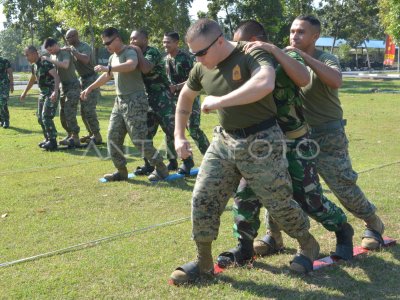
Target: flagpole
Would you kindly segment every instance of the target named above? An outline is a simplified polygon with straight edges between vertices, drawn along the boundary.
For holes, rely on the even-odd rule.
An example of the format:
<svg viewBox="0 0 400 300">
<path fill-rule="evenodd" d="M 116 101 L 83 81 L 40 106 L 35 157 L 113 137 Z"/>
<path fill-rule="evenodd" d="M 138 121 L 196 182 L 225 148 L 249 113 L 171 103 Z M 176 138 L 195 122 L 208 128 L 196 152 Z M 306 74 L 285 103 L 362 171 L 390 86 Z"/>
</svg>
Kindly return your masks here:
<svg viewBox="0 0 400 300">
<path fill-rule="evenodd" d="M 397 54 L 398 58 L 397 65 L 397 72 L 400 73 L 400 42 L 397 47 Z"/>
</svg>

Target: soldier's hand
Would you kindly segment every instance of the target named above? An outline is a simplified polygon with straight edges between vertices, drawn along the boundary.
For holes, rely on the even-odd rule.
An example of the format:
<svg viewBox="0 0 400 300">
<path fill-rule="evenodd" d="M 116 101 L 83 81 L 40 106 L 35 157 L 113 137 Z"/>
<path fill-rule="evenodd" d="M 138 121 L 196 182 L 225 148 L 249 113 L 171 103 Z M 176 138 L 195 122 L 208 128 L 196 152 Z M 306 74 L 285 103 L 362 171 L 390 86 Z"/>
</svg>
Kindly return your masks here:
<svg viewBox="0 0 400 300">
<path fill-rule="evenodd" d="M 13 93 L 14 91 L 14 84 L 11 84 L 10 87 L 10 92 Z"/>
<path fill-rule="evenodd" d="M 192 155 L 192 150 L 189 142 L 185 139 L 183 139 L 175 138 L 174 144 L 175 142 L 175 148 L 179 157 L 183 159 L 185 159 Z"/>
<path fill-rule="evenodd" d="M 65 46 L 59 49 L 61 50 L 65 50 L 71 52 L 72 50 L 73 49 L 69 46 Z"/>
<path fill-rule="evenodd" d="M 49 59 L 49 57 L 47 56 L 41 56 L 41 61 L 48 61 Z"/>
<path fill-rule="evenodd" d="M 87 100 L 88 95 L 92 92 L 91 91 L 89 87 L 88 88 L 81 92 L 80 97 L 81 101 L 83 101 Z"/>
<path fill-rule="evenodd" d="M 25 100 L 26 94 L 21 94 L 20 99 L 19 97 L 20 102 L 24 102 Z"/>
<path fill-rule="evenodd" d="M 94 71 L 97 72 L 108 72 L 108 66 L 98 65 L 94 67 Z"/>
<path fill-rule="evenodd" d="M 219 106 L 220 100 L 219 102 L 219 97 L 213 96 L 206 96 L 204 99 L 204 100 L 201 107 L 202 112 L 206 113 L 207 114 L 212 111 L 220 108 Z"/>
<path fill-rule="evenodd" d="M 50 97 L 51 102 L 55 103 L 57 99 L 58 95 L 58 92 L 54 91 L 53 92 Z"/>
</svg>

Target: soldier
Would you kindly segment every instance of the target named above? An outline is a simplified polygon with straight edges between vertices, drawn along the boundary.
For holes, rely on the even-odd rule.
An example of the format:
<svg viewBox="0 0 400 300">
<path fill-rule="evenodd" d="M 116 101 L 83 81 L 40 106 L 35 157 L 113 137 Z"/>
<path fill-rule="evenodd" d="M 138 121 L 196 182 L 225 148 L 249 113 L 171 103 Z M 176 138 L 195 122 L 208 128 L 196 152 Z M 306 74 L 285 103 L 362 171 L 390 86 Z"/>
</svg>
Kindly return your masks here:
<svg viewBox="0 0 400 300">
<path fill-rule="evenodd" d="M 338 95 L 338 90 L 342 83 L 342 76 L 339 62 L 334 55 L 316 49 L 315 44 L 320 35 L 321 24 L 314 16 L 298 16 L 292 24 L 290 31 L 290 48 L 295 51 L 304 59 L 311 76 L 311 80 L 309 84 L 301 88 L 300 93 L 303 103 L 305 119 L 311 129 L 311 138 L 319 145 L 320 151 L 315 160 L 318 172 L 344 207 L 355 216 L 364 221 L 366 228 L 362 238 L 362 247 L 369 249 L 376 249 L 383 245 L 382 235 L 384 231 L 384 224 L 376 213 L 376 207 L 369 201 L 356 183 L 358 175 L 352 167 L 348 149 L 348 140 L 345 133 L 346 120 L 343 119 L 343 112 Z"/>
<path fill-rule="evenodd" d="M 181 90 L 187 80 L 194 63 L 193 57 L 178 48 L 179 38 L 179 33 L 174 32 L 164 34 L 163 44 L 167 53 L 165 60 L 166 71 L 170 82 L 170 90 L 175 96 L 175 102 L 178 98 Z M 204 155 L 210 144 L 207 137 L 200 128 L 200 120 L 201 106 L 200 99 L 198 96 L 194 101 L 191 115 L 187 126 L 190 136 L 192 137 L 201 153 Z M 194 166 L 193 157 L 189 156 L 188 158 L 183 160 L 183 163 L 178 170 L 178 173 L 185 174 L 189 174 L 192 167 Z"/>
<path fill-rule="evenodd" d="M 156 134 L 159 124 L 166 135 L 167 155 L 169 159 L 168 170 L 177 170 L 177 155 L 174 146 L 174 125 L 175 105 L 172 94 L 169 90 L 169 82 L 165 70 L 164 62 L 161 54 L 156 48 L 148 46 L 148 34 L 144 29 L 132 31 L 130 36 L 131 46 L 138 53 L 138 61 L 139 67 L 142 72 L 144 82 L 149 102 L 149 111 L 147 115 L 148 133 L 147 138 L 152 140 Z M 135 172 L 136 175 L 146 175 L 151 173 L 154 169 L 150 164 L 147 159 L 144 159 L 145 163 L 143 167 L 138 167 Z"/>
<path fill-rule="evenodd" d="M 0 124 L 4 129 L 9 128 L 10 123 L 9 121 L 10 117 L 9 113 L 8 106 L 9 93 L 14 91 L 13 72 L 10 62 L 6 59 L 0 57 Z"/>
<path fill-rule="evenodd" d="M 81 89 L 84 90 L 97 79 L 97 75 L 94 69 L 94 59 L 91 47 L 86 43 L 79 40 L 79 36 L 77 30 L 71 29 L 66 32 L 65 38 L 69 46 L 61 49 L 69 51 L 72 55 L 74 64 L 80 78 Z M 98 89 L 91 93 L 86 101 L 81 101 L 81 116 L 84 124 L 88 132 L 88 135 L 81 137 L 80 142 L 85 143 L 92 141 L 97 145 L 102 144 L 102 135 L 101 137 L 98 117 L 96 111 L 96 107 L 100 94 L 100 90 Z"/>
<path fill-rule="evenodd" d="M 45 139 L 43 142 L 39 143 L 39 147 L 51 151 L 57 149 L 57 131 L 53 120 L 57 109 L 59 97 L 59 87 L 60 79 L 53 64 L 46 60 L 41 60 L 37 50 L 34 46 L 29 46 L 23 51 L 28 61 L 31 65 L 32 74 L 26 87 L 20 97 L 20 101 L 24 101 L 28 91 L 29 91 L 37 79 L 37 81 L 40 91 L 38 102 L 38 108 L 37 112 L 38 122 L 41 126 Z"/>
<path fill-rule="evenodd" d="M 302 59 L 295 51 L 290 51 L 286 54 L 276 46 L 268 43 L 254 41 L 265 41 L 267 35 L 261 23 L 251 20 L 242 23 L 235 32 L 234 41 L 253 41 L 246 46 L 247 51 L 257 48 L 263 49 L 272 54 L 279 64 L 276 68 L 276 80 L 273 94 L 278 114 L 278 122 L 287 139 L 287 146 L 286 155 L 289 165 L 288 169 L 291 177 L 294 192 L 293 197 L 307 214 L 325 227 L 328 231 L 334 231 L 337 238 L 335 255 L 347 260 L 353 257 L 353 248 L 352 237 L 354 232 L 343 211 L 324 196 L 316 170 L 315 163 L 312 158 L 316 154 L 301 112 L 302 101 L 299 95 L 298 86 L 304 86 L 308 84 L 310 77 Z M 240 240 L 237 247 L 219 255 L 218 263 L 222 268 L 231 265 L 245 265 L 253 259 L 253 241 L 260 226 L 259 215 L 261 204 L 243 179 L 242 179 L 234 199 L 233 213 L 235 222 L 234 227 L 234 235 Z M 254 242 L 254 248 L 255 254 L 264 256 L 279 252 L 283 247 L 283 240 L 279 227 L 272 217 L 267 212 L 266 221 L 268 231 L 266 236 L 261 240 Z"/>
<path fill-rule="evenodd" d="M 86 99 L 93 90 L 103 85 L 114 76 L 115 81 L 116 93 L 115 103 L 110 118 L 110 122 L 108 130 L 108 149 L 115 167 L 118 169 L 115 173 L 103 175 L 109 181 L 116 181 L 127 180 L 128 176 L 127 163 L 122 150 L 123 145 L 126 134 L 128 133 L 134 145 L 143 152 L 143 156 L 155 167 L 154 171 L 148 177 L 150 181 L 156 181 L 164 179 L 168 176 L 168 170 L 162 160 L 162 156 L 156 151 L 151 140 L 146 139 L 147 133 L 147 120 L 148 102 L 141 73 L 138 67 L 138 60 L 136 52 L 132 49 L 124 45 L 117 29 L 111 27 L 104 30 L 101 36 L 103 44 L 112 55 L 110 56 L 108 66 L 97 65 L 93 70 L 104 73 L 97 80 L 82 92 L 81 99 Z"/>
<path fill-rule="evenodd" d="M 189 28 L 185 39 L 198 62 L 194 67 L 180 94 L 177 107 L 175 123 L 175 145 L 179 156 L 186 158 L 191 154 L 190 145 L 185 136 L 185 129 L 195 97 L 203 88 L 207 94 L 201 108 L 203 112 L 217 111 L 221 125 L 214 128 L 214 138 L 203 159 L 193 192 L 192 203 L 192 235 L 197 247 L 197 260 L 177 268 L 171 275 L 172 282 L 176 284 L 190 282 L 213 271 L 213 261 L 211 251 L 212 241 L 217 237 L 221 215 L 230 197 L 239 183 L 240 179 L 244 177 L 263 205 L 267 207 L 272 217 L 279 222 L 279 226 L 288 234 L 299 241 L 299 250 L 290 265 L 291 270 L 302 273 L 307 272 L 312 266 L 312 262 L 319 254 L 319 244 L 309 232 L 309 220 L 296 202 L 292 200 L 292 191 L 290 178 L 287 169 L 287 159 L 283 156 L 284 142 L 283 134 L 276 122 L 276 108 L 271 93 L 274 89 L 275 75 L 271 57 L 265 51 L 255 50 L 249 53 L 244 53 L 244 43 L 233 43 L 225 39 L 220 28 L 216 22 L 208 19 L 200 19 Z"/>
<path fill-rule="evenodd" d="M 80 146 L 80 141 L 79 136 L 80 128 L 78 124 L 76 116 L 77 114 L 77 108 L 80 96 L 80 84 L 75 72 L 75 67 L 73 63 L 73 59 L 69 51 L 62 50 L 55 39 L 51 38 L 47 38 L 44 43 L 44 47 L 51 55 L 52 57 L 42 56 L 42 60 L 47 60 L 55 65 L 62 84 L 62 92 L 60 98 L 60 117 L 61 123 L 68 135 L 58 143 L 61 145 L 66 145 L 69 147 L 75 147 Z"/>
</svg>

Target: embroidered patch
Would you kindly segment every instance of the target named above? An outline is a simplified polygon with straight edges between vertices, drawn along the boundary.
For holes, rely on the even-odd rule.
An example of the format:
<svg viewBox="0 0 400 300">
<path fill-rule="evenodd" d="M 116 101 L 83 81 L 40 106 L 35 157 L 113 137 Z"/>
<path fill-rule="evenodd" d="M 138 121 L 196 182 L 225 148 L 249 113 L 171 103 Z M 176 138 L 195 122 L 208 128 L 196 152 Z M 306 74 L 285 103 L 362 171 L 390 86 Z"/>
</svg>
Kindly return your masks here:
<svg viewBox="0 0 400 300">
<path fill-rule="evenodd" d="M 240 67 L 241 66 L 237 65 L 233 68 L 232 77 L 232 78 L 234 81 L 238 81 L 242 80 Z"/>
</svg>

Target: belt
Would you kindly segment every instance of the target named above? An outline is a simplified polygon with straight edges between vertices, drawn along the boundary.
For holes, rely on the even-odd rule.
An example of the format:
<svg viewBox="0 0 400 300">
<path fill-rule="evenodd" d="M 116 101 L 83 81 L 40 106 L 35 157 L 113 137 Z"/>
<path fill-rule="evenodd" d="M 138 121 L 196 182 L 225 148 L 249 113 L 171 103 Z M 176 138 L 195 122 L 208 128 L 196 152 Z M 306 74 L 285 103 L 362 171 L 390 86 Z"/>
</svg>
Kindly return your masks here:
<svg viewBox="0 0 400 300">
<path fill-rule="evenodd" d="M 275 116 L 262 122 L 248 127 L 244 128 L 229 130 L 224 130 L 229 134 L 237 136 L 241 138 L 245 138 L 249 136 L 254 134 L 272 127 L 277 124 Z"/>
<path fill-rule="evenodd" d="M 347 120 L 345 119 L 340 119 L 342 120 L 337 120 L 328 122 L 317 126 L 310 126 L 311 132 L 314 133 L 322 132 L 326 131 L 340 129 L 347 125 Z"/>
<path fill-rule="evenodd" d="M 89 74 L 83 75 L 81 75 L 81 79 L 86 79 L 91 77 L 97 74 L 94 72 Z"/>
<path fill-rule="evenodd" d="M 303 126 L 298 129 L 292 131 L 284 132 L 287 138 L 292 139 L 296 139 L 301 137 L 307 134 L 308 130 L 307 126 Z"/>
</svg>

